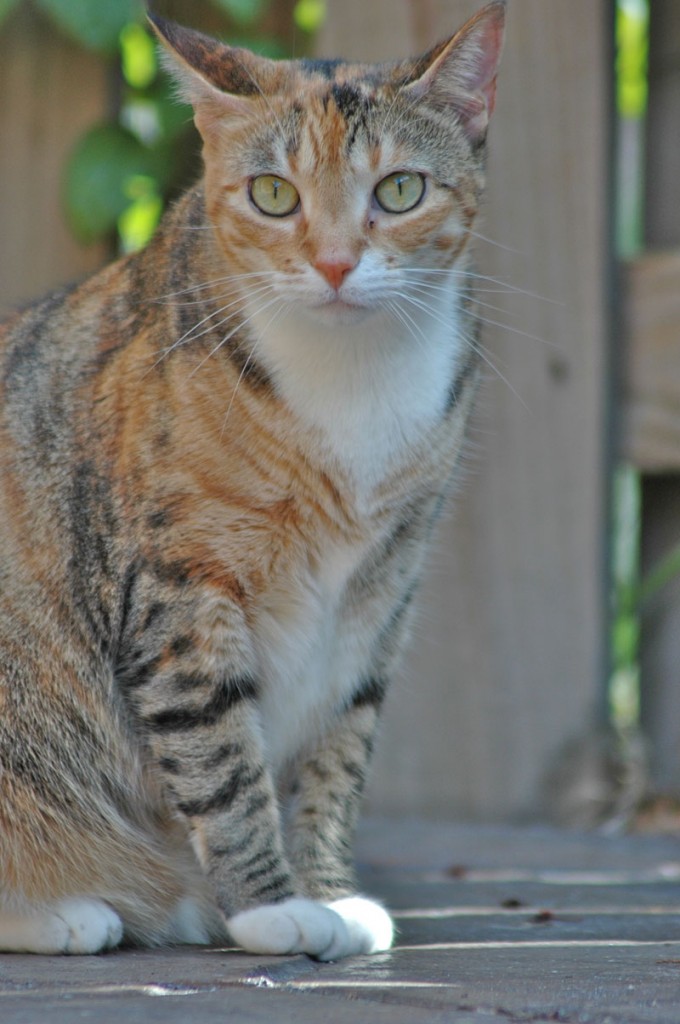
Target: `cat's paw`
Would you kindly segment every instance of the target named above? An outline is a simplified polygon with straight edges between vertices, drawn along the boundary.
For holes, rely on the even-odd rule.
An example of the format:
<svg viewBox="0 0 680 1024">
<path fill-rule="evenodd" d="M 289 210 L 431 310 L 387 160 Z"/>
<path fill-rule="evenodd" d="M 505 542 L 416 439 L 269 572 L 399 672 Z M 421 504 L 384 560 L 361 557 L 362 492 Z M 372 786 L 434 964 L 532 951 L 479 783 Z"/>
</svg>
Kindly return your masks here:
<svg viewBox="0 0 680 1024">
<path fill-rule="evenodd" d="M 289 954 L 306 953 L 320 960 L 340 959 L 352 952 L 350 934 L 343 918 L 333 910 L 323 904 L 301 898 L 290 898 L 280 903 L 265 905 L 241 912 L 228 920 L 228 929 L 235 942 L 247 951 L 263 954 Z"/>
<path fill-rule="evenodd" d="M 363 897 L 355 896 L 343 898 L 325 905 L 307 899 L 293 898 L 277 904 L 266 905 L 236 914 L 227 922 L 231 936 L 241 947 L 251 952 L 267 954 L 288 954 L 305 953 L 322 961 L 335 960 L 351 955 L 389 950 L 393 940 L 394 930 L 392 920 L 382 906 Z"/>
<path fill-rule="evenodd" d="M 23 952 L 47 955 L 70 954 L 90 954 L 113 948 L 122 940 L 123 926 L 121 920 L 114 910 L 101 901 L 84 897 L 66 899 L 48 908 L 25 907 L 20 911 L 12 911 L 0 907 L 0 952 Z"/>
<path fill-rule="evenodd" d="M 50 916 L 55 919 L 51 923 L 56 947 L 53 952 L 73 955 L 98 953 L 113 948 L 119 944 L 123 935 L 123 924 L 117 913 L 108 905 L 98 900 L 85 898 L 71 898 L 60 902 L 53 907 Z"/>
<path fill-rule="evenodd" d="M 342 918 L 348 930 L 351 954 L 380 952 L 390 948 L 394 938 L 394 925 L 389 915 L 381 905 L 364 897 L 352 896 L 330 902 L 327 906 Z"/>
</svg>

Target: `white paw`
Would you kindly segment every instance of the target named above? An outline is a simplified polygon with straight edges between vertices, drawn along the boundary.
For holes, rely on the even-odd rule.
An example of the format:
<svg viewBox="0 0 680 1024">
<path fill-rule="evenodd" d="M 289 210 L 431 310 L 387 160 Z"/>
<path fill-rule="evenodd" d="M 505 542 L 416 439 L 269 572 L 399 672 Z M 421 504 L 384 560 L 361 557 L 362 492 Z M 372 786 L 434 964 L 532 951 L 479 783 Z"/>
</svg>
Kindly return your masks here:
<svg viewBox="0 0 680 1024">
<path fill-rule="evenodd" d="M 59 948 L 52 950 L 57 953 L 74 954 L 90 954 L 113 948 L 119 944 L 123 935 L 123 926 L 120 918 L 114 910 L 106 904 L 98 900 L 85 898 L 73 898 L 62 901 L 54 906 L 50 915 L 53 920 L 52 927 L 59 936 Z"/>
<path fill-rule="evenodd" d="M 228 920 L 229 932 L 236 943 L 248 951 L 263 954 L 287 954 L 306 953 L 321 960 L 339 959 L 351 953 L 349 932 L 341 916 L 322 904 L 304 898 L 291 898 L 280 903 L 265 905 L 239 913 Z"/>
<path fill-rule="evenodd" d="M 341 898 L 326 905 L 342 918 L 348 930 L 351 954 L 364 953 L 373 953 L 386 950 L 391 947 L 394 936 L 394 925 L 389 915 L 379 903 L 359 896 Z"/>
<path fill-rule="evenodd" d="M 0 952 L 23 952 L 47 955 L 96 953 L 117 945 L 122 938 L 123 928 L 120 918 L 108 905 L 98 900 L 85 898 L 72 898 L 60 902 L 48 908 L 26 907 L 14 912 L 0 905 Z"/>
</svg>

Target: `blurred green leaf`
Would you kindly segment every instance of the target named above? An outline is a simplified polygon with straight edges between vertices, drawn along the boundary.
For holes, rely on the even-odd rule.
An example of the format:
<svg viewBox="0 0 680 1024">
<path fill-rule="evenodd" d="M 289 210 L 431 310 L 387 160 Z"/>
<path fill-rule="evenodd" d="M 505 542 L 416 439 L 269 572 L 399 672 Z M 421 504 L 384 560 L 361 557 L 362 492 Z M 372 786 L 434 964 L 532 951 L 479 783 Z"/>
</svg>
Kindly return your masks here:
<svg viewBox="0 0 680 1024">
<path fill-rule="evenodd" d="M 14 7 L 18 4 L 19 0 L 0 0 L 0 24 L 4 19 Z"/>
<path fill-rule="evenodd" d="M 167 150 L 152 150 L 145 147 L 126 129 L 113 123 L 95 126 L 81 138 L 72 153 L 66 169 L 64 196 L 69 221 L 76 235 L 84 241 L 92 241 L 115 230 L 118 219 L 130 203 L 129 181 L 140 175 L 163 181 L 169 175 Z"/>
<path fill-rule="evenodd" d="M 624 117 L 633 118 L 640 118 L 645 114 L 648 88 L 647 78 L 648 64 L 648 25 L 649 13 L 647 5 L 636 0 L 628 0 L 618 5 L 616 21 L 617 63 L 617 101 L 619 113 Z"/>
<path fill-rule="evenodd" d="M 149 32 L 140 23 L 132 22 L 125 25 L 120 33 L 121 63 L 123 75 L 129 85 L 137 89 L 143 89 L 150 85 L 156 76 L 158 67 L 155 44 Z"/>
<path fill-rule="evenodd" d="M 615 624 L 612 635 L 614 662 L 617 667 L 625 667 L 635 662 L 639 641 L 639 622 L 636 616 L 620 616 Z"/>
<path fill-rule="evenodd" d="M 163 201 L 154 179 L 144 175 L 133 175 L 124 183 L 124 190 L 131 202 L 118 219 L 117 226 L 122 245 L 123 252 L 131 252 L 143 247 L 151 238 L 159 222 L 163 209 Z"/>
<path fill-rule="evenodd" d="M 326 4 L 325 0 L 298 0 L 294 8 L 293 15 L 294 20 L 297 27 L 310 34 L 316 32 L 320 28 L 324 21 L 326 16 Z"/>
<path fill-rule="evenodd" d="M 213 0 L 214 5 L 228 14 L 231 19 L 238 24 L 245 25 L 250 25 L 259 19 L 265 12 L 269 6 L 269 0 Z"/>
<path fill-rule="evenodd" d="M 61 28 L 87 48 L 112 54 L 117 51 L 121 31 L 130 22 L 141 20 L 145 9 L 144 0 L 37 0 L 40 7 L 47 12 Z"/>
</svg>

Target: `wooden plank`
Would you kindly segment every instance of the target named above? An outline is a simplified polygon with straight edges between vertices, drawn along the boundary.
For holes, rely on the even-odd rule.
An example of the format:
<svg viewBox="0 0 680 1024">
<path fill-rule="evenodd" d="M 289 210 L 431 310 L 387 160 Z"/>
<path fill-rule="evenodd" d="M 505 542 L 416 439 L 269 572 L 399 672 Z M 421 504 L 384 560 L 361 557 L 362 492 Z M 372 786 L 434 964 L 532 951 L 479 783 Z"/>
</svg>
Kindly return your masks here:
<svg viewBox="0 0 680 1024">
<path fill-rule="evenodd" d="M 606 219 L 609 2 L 578 0 L 566 5 L 526 0 L 509 4 L 508 39 L 491 139 L 487 215 L 479 230 L 500 245 L 480 245 L 484 273 L 510 285 L 485 283 L 490 319 L 512 325 L 509 331 L 486 325 L 485 344 L 498 373 L 490 368 L 455 517 L 441 528 L 423 599 L 423 614 L 408 669 L 389 702 L 371 795 L 372 807 L 384 812 L 505 818 L 538 809 L 545 776 L 568 737 L 587 732 L 603 699 L 605 621 L 603 577 L 607 466 L 606 445 Z M 427 19 L 413 20 L 419 4 L 393 0 L 348 0 L 330 5 L 322 52 L 359 57 L 397 56 L 421 47 L 455 28 L 481 4 L 431 0 Z"/>
<path fill-rule="evenodd" d="M 621 441 L 622 455 L 644 472 L 655 473 L 680 470 L 680 288 L 680 249 L 645 254 L 626 267 L 624 292 L 626 309 L 626 354 L 623 385 L 623 400 Z"/>
<path fill-rule="evenodd" d="M 3 956 L 0 974 L 0 1002 L 3 1024 L 98 1022 L 102 1024 L 221 1024 L 229 1021 L 253 1024 L 507 1024 L 511 1022 L 616 1022 L 620 1024 L 673 1024 L 677 1023 L 680 891 L 673 869 L 677 863 L 676 837 L 607 837 L 547 829 L 395 823 L 369 820 L 359 842 L 365 890 L 377 896 L 395 913 L 398 932 L 393 952 L 324 964 L 305 957 L 258 956 L 228 948 L 117 949 L 99 957 Z"/>
<path fill-rule="evenodd" d="M 677 200 L 677 184 L 680 167 L 677 140 L 680 121 L 680 9 L 676 0 L 655 0 L 650 6 L 650 83 L 646 135 L 647 157 L 646 237 L 649 247 L 680 246 L 680 205 Z M 649 743 L 654 784 L 660 789 L 680 790 L 680 589 L 677 579 L 643 609 L 641 660 L 641 701 L 642 719 Z M 674 475 L 644 476 L 642 490 L 642 572 L 647 573 L 669 548 L 680 540 L 680 476 Z M 667 344 L 644 355 L 649 366 L 656 367 L 646 380 L 659 379 L 663 371 L 660 359 L 677 369 L 677 351 L 673 352 L 670 334 L 663 331 Z M 670 254 L 662 290 L 657 282 L 649 281 L 650 294 L 640 300 L 648 310 L 654 305 L 654 289 L 664 310 L 670 315 L 673 258 Z M 665 389 L 663 408 L 666 414 L 662 425 L 669 429 L 668 409 L 673 396 Z M 675 350 L 680 349 L 680 332 L 676 332 Z M 675 401 L 680 406 L 680 390 L 675 390 Z"/>
<path fill-rule="evenodd" d="M 0 236 L 2 240 L 2 267 L 0 273 L 0 315 L 13 305 L 34 298 L 52 287 L 78 277 L 99 265 L 105 255 L 102 247 L 83 248 L 74 239 L 65 223 L 61 206 L 61 183 L 66 156 L 81 133 L 104 115 L 109 104 L 110 81 L 108 69 L 102 61 L 80 49 L 60 35 L 31 5 L 21 3 L 3 24 L 0 39 L 0 94 L 5 98 L 0 108 L 0 182 Z"/>
</svg>

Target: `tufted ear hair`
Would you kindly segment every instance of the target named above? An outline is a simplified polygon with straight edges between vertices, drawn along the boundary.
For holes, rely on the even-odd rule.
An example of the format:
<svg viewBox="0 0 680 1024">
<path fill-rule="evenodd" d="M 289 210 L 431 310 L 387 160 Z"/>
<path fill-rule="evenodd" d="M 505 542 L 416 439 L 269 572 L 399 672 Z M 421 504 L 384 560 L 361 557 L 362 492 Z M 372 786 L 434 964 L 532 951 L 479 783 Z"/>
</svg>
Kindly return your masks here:
<svg viewBox="0 0 680 1024">
<path fill-rule="evenodd" d="M 242 115 L 251 111 L 251 100 L 263 94 L 275 63 L 243 49 L 228 46 L 200 32 L 188 29 L 149 12 L 148 19 L 157 37 L 163 46 L 163 63 L 177 83 L 180 97 L 194 106 L 196 124 L 204 138 L 214 123 L 226 115 Z"/>
<path fill-rule="evenodd" d="M 452 109 L 457 113 L 471 142 L 481 142 L 485 136 L 489 120 L 495 105 L 496 81 L 503 45 L 506 5 L 505 0 L 494 0 L 475 15 L 450 39 L 433 48 L 416 64 L 416 76 L 404 88 L 406 92 L 441 109 Z"/>
</svg>

